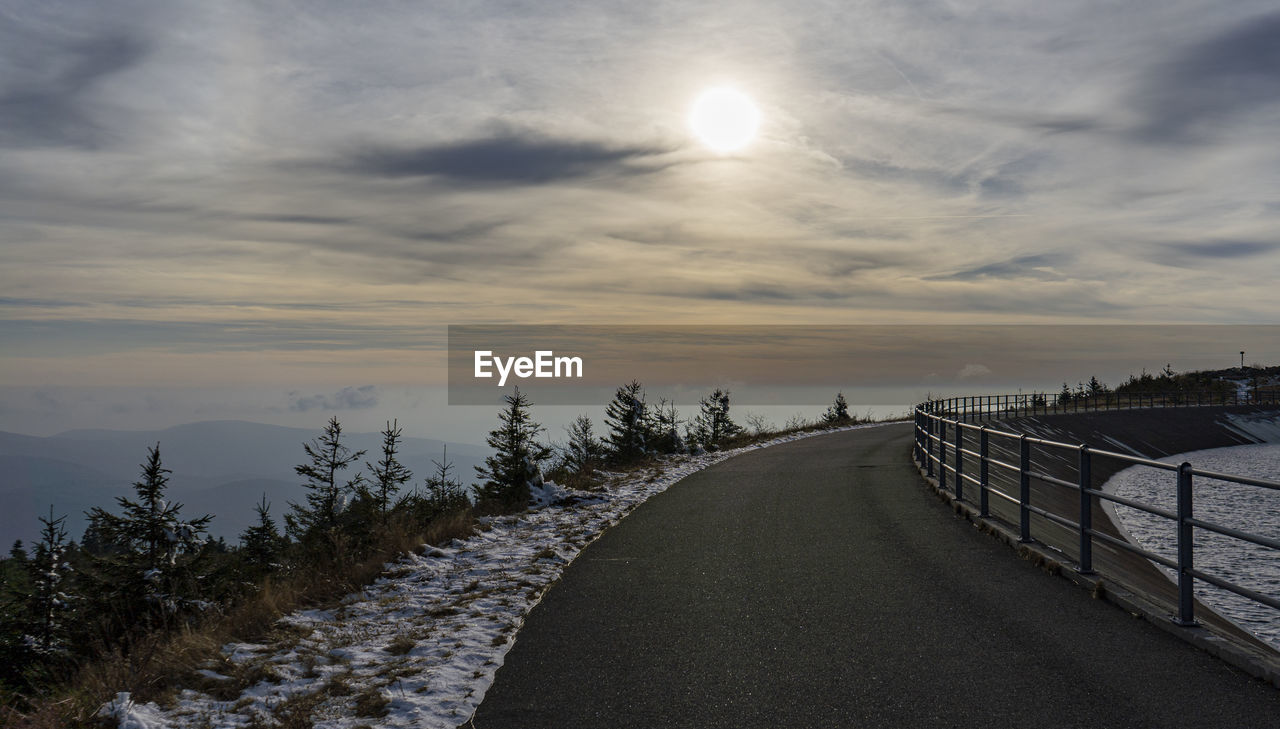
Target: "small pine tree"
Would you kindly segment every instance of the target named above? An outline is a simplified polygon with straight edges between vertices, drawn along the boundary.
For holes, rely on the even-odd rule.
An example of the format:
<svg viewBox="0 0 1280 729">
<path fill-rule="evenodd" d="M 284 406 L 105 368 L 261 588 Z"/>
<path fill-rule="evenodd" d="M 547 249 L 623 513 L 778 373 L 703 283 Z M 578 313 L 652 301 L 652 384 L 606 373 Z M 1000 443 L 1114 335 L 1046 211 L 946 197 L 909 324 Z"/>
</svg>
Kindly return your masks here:
<svg viewBox="0 0 1280 729">
<path fill-rule="evenodd" d="M 1089 395 L 1094 396 L 1098 396 L 1106 393 L 1108 390 L 1107 386 L 1100 381 L 1096 376 L 1091 376 L 1087 386 Z"/>
<path fill-rule="evenodd" d="M 311 541 L 319 537 L 337 537 L 340 515 L 359 491 L 364 479 L 361 474 L 343 484 L 339 482 L 338 475 L 366 454 L 364 450 L 353 452 L 342 443 L 340 423 L 335 415 L 328 421 L 322 436 L 302 445 L 310 462 L 295 466 L 295 472 L 308 480 L 303 485 L 308 491 L 306 505 L 290 502 L 291 512 L 285 516 L 287 534 L 299 542 Z"/>
<path fill-rule="evenodd" d="M 479 500 L 507 508 L 519 508 L 525 506 L 530 498 L 532 485 L 541 481 L 539 464 L 551 458 L 552 451 L 534 440 L 544 429 L 532 420 L 529 411 L 531 404 L 527 397 L 516 387 L 513 394 L 503 397 L 508 406 L 499 413 L 500 426 L 489 433 L 486 442 L 494 451 L 494 455 L 487 457 L 483 466 L 474 467 L 481 482 L 477 490 Z"/>
<path fill-rule="evenodd" d="M 1064 407 L 1070 404 L 1072 400 L 1072 392 L 1068 384 L 1064 382 L 1061 390 L 1057 398 L 1057 404 L 1062 407 Z"/>
<path fill-rule="evenodd" d="M 700 412 L 695 421 L 694 432 L 699 443 L 708 448 L 718 447 L 724 440 L 741 432 L 741 428 L 732 421 L 729 415 L 730 403 L 730 392 L 717 388 L 714 392 L 700 400 Z"/>
<path fill-rule="evenodd" d="M 42 527 L 40 540 L 29 563 L 32 589 L 28 614 L 32 620 L 32 631 L 28 638 L 29 648 L 40 654 L 48 654 L 62 651 L 65 647 L 64 643 L 66 628 L 64 621 L 70 610 L 72 600 L 64 590 L 64 581 L 72 568 L 65 558 L 68 545 L 64 525 L 66 516 L 55 519 L 51 505 L 49 518 L 39 517 Z"/>
<path fill-rule="evenodd" d="M 653 450 L 662 453 L 685 453 L 687 449 L 684 439 L 680 436 L 679 429 L 682 422 L 674 402 L 662 398 L 656 408 L 652 411 L 647 431 Z"/>
<path fill-rule="evenodd" d="M 203 535 L 212 517 L 208 515 L 185 521 L 180 518 L 181 504 L 164 499 L 171 471 L 163 467 L 158 444 L 148 450 L 148 461 L 142 465 L 142 478 L 133 484 L 138 500 L 116 497 L 123 515 L 114 515 L 96 506 L 88 514 L 90 524 L 85 535 L 104 549 L 94 558 L 95 599 L 106 601 L 108 610 L 117 610 L 122 619 L 128 620 L 128 613 L 169 615 L 177 611 L 194 597 L 199 554 L 205 542 Z"/>
<path fill-rule="evenodd" d="M 398 421 L 390 421 L 382 432 L 383 438 L 382 459 L 377 465 L 365 464 L 372 474 L 373 479 L 369 495 L 373 502 L 383 526 L 387 525 L 393 499 L 403 485 L 412 479 L 412 472 L 397 461 L 396 457 L 402 432 L 398 425 Z"/>
<path fill-rule="evenodd" d="M 605 454 L 604 444 L 594 435 L 592 419 L 586 415 L 580 415 L 566 430 L 570 439 L 564 449 L 564 465 L 572 474 L 589 475 L 601 462 Z"/>
<path fill-rule="evenodd" d="M 606 408 L 605 421 L 608 431 L 605 439 L 614 462 L 623 463 L 634 461 L 646 455 L 649 437 L 647 409 L 641 384 L 634 380 L 630 383 L 618 388 L 613 399 Z"/>
<path fill-rule="evenodd" d="M 258 523 L 247 527 L 240 536 L 241 542 L 240 554 L 249 566 L 262 570 L 269 570 L 274 567 L 287 542 L 280 534 L 274 521 L 269 512 L 270 505 L 264 492 L 261 502 L 254 507 L 258 518 Z"/>
<path fill-rule="evenodd" d="M 824 422 L 831 425 L 836 425 L 843 424 L 853 421 L 848 411 L 848 404 L 842 392 L 838 392 L 833 404 L 828 407 L 823 417 Z"/>
<path fill-rule="evenodd" d="M 427 491 L 426 499 L 432 515 L 448 512 L 467 506 L 470 502 L 466 494 L 462 482 L 452 474 L 453 464 L 447 459 L 447 445 L 442 452 L 442 458 L 439 462 L 433 459 L 432 463 L 436 469 L 434 473 L 426 479 L 425 484 Z"/>
</svg>

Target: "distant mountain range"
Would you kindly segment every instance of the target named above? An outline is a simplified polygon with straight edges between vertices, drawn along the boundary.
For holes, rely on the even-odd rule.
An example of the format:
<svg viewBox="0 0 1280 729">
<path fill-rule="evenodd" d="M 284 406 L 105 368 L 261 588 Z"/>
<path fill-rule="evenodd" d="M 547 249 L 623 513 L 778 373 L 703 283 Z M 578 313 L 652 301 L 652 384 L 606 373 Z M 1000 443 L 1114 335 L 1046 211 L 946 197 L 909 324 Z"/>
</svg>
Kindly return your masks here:
<svg viewBox="0 0 1280 729">
<path fill-rule="evenodd" d="M 209 532 L 235 544 L 241 531 L 256 519 L 253 508 L 265 494 L 278 524 L 291 501 L 300 502 L 306 493 L 293 469 L 306 458 L 301 444 L 319 436 L 321 431 L 238 421 L 207 421 L 153 431 L 71 430 L 47 438 L 0 432 L 0 546 L 6 554 L 13 541 L 20 538 L 29 545 L 39 534 L 38 516 L 47 516 L 52 504 L 55 517 L 66 515 L 68 536 L 79 542 L 87 522 L 83 513 L 96 505 L 117 513 L 116 496 L 135 497 L 131 483 L 138 479 L 148 448 L 159 444 L 164 467 L 171 469 L 168 497 L 183 504 L 182 516 L 215 515 Z M 435 470 L 431 460 L 440 460 L 445 447 L 455 475 L 468 485 L 489 450 L 483 446 L 405 437 L 397 458 L 415 474 L 409 486 L 419 484 Z M 343 433 L 343 441 L 354 450 L 367 449 L 364 460 L 375 464 L 381 456 L 382 436 L 377 433 Z"/>
</svg>

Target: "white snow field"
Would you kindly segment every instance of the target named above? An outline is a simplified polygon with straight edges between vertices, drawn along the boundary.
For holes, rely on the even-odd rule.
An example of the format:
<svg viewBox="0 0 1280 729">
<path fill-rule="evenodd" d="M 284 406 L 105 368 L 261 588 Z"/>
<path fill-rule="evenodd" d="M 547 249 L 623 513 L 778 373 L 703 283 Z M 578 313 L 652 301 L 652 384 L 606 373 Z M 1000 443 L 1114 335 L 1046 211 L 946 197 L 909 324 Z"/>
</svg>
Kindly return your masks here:
<svg viewBox="0 0 1280 729">
<path fill-rule="evenodd" d="M 230 643 L 221 650 L 239 673 L 261 679 L 233 697 L 209 687 L 232 679 L 211 669 L 203 672 L 204 690 L 184 689 L 172 707 L 136 703 L 124 692 L 100 709 L 100 716 L 116 718 L 121 729 L 273 726 L 276 713 L 294 706 L 312 715 L 316 728 L 401 727 L 453 729 L 469 719 L 487 691 L 528 612 L 583 548 L 642 502 L 690 474 L 746 451 L 834 431 L 794 434 L 739 449 L 708 454 L 670 458 L 647 470 L 628 474 L 598 493 L 572 492 L 549 483 L 536 497 L 536 505 L 523 514 L 484 519 L 479 534 L 388 563 L 385 575 L 363 591 L 347 596 L 335 609 L 301 611 L 280 620 L 294 638 L 271 644 Z M 866 424 L 837 429 L 848 430 L 882 425 Z"/>
</svg>

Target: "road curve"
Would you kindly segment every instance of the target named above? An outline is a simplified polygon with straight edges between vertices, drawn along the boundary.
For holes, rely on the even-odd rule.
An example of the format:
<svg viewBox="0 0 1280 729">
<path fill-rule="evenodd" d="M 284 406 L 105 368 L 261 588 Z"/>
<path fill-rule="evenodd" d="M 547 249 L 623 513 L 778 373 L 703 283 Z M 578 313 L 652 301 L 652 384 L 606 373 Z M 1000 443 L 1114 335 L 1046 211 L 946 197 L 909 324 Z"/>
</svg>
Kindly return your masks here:
<svg viewBox="0 0 1280 729">
<path fill-rule="evenodd" d="M 1036 568 L 962 521 L 927 491 L 908 459 L 910 425 L 891 425 L 814 437 L 744 454 L 689 477 L 644 504 L 583 552 L 530 615 L 471 723 L 476 729 L 594 727 L 1020 727 L 1280 727 L 1280 692 Z"/>
</svg>

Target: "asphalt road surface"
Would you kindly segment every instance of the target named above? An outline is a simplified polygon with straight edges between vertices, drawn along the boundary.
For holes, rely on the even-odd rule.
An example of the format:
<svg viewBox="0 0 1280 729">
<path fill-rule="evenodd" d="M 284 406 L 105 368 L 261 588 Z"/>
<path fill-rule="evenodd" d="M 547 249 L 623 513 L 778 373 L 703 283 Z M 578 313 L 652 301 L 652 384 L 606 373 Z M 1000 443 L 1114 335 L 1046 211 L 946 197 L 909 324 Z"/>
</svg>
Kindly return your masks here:
<svg viewBox="0 0 1280 729">
<path fill-rule="evenodd" d="M 641 506 L 584 551 L 530 615 L 473 720 L 476 729 L 718 727 L 1161 727 L 1280 728 L 1280 692 L 1016 557 L 1007 547 L 979 533 L 927 490 L 908 459 L 910 424 L 841 432 L 750 452 L 691 476 Z"/>
</svg>

